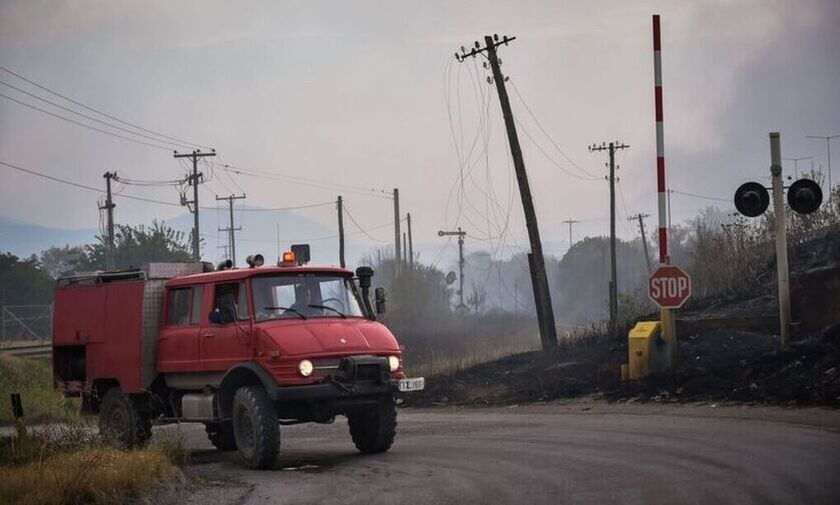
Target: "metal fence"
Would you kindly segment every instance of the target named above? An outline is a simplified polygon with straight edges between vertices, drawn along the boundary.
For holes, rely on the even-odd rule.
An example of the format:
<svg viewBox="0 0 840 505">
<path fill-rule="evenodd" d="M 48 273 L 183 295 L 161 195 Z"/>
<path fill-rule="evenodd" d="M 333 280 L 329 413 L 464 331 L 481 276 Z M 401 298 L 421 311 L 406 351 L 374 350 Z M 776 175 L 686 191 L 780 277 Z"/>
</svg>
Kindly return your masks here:
<svg viewBox="0 0 840 505">
<path fill-rule="evenodd" d="M 7 305 L 0 307 L 0 346 L 14 346 L 32 344 L 43 344 L 50 341 L 52 333 L 52 317 L 53 305 Z"/>
</svg>

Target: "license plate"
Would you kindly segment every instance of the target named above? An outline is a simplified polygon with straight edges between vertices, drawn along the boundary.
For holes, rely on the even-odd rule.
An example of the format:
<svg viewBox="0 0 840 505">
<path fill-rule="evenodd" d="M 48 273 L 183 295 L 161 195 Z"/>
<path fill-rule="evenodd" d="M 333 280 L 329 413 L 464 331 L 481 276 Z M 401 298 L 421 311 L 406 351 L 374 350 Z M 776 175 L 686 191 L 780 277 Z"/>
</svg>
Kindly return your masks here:
<svg viewBox="0 0 840 505">
<path fill-rule="evenodd" d="M 420 391 L 424 389 L 425 385 L 425 380 L 422 376 L 418 378 L 412 378 L 400 379 L 398 383 L 398 387 L 399 391 L 404 392 Z"/>
</svg>

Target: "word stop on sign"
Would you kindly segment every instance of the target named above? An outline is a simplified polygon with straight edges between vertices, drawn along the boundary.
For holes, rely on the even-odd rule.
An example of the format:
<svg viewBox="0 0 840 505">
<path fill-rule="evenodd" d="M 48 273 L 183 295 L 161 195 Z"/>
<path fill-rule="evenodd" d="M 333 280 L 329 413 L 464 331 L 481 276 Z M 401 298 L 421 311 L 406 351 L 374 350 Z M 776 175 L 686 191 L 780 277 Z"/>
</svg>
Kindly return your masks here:
<svg viewBox="0 0 840 505">
<path fill-rule="evenodd" d="M 655 273 L 654 271 L 649 280 L 649 297 L 662 308 L 680 308 L 691 295 L 691 284 L 690 277 L 678 267 L 671 265 L 661 266 Z"/>
</svg>

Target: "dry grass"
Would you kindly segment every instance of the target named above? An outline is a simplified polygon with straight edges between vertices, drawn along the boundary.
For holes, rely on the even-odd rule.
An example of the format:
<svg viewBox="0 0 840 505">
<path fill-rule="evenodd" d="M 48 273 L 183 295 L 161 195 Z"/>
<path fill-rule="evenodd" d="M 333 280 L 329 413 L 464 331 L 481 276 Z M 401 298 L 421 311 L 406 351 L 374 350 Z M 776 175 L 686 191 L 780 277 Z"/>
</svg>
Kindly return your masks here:
<svg viewBox="0 0 840 505">
<path fill-rule="evenodd" d="M 176 466 L 187 463 L 188 453 L 179 435 L 165 437 L 142 449 L 127 451 L 105 446 L 93 430 L 80 424 L 65 424 L 45 426 L 24 437 L 0 439 L 0 503 L 53 504 L 65 505 L 90 504 L 94 505 L 123 503 L 129 499 L 146 495 L 177 472 Z"/>
<path fill-rule="evenodd" d="M 508 341 L 500 339 L 488 339 L 492 345 L 480 346 L 469 349 L 451 349 L 446 352 L 433 351 L 422 356 L 415 362 L 406 362 L 406 375 L 411 376 L 417 376 L 430 377 L 450 374 L 480 364 L 504 358 L 512 355 L 541 349 L 538 337 L 521 338 L 521 336 Z M 589 324 L 584 326 L 560 325 L 557 331 L 559 345 L 566 345 L 601 336 L 606 333 L 606 324 Z"/>
<path fill-rule="evenodd" d="M 496 360 L 514 354 L 531 351 L 539 349 L 538 345 L 526 343 L 519 343 L 515 345 L 486 347 L 459 352 L 431 352 L 421 361 L 415 364 L 408 363 L 406 372 L 407 376 L 418 376 L 429 377 L 448 374 L 460 370 L 482 363 Z"/>
<path fill-rule="evenodd" d="M 52 504 L 61 505 L 122 503 L 125 499 L 144 495 L 150 492 L 155 485 L 170 477 L 175 470 L 162 449 L 154 447 L 127 452 L 105 447 L 94 447 L 56 455 L 19 466 L 0 467 L 0 503 Z"/>
</svg>

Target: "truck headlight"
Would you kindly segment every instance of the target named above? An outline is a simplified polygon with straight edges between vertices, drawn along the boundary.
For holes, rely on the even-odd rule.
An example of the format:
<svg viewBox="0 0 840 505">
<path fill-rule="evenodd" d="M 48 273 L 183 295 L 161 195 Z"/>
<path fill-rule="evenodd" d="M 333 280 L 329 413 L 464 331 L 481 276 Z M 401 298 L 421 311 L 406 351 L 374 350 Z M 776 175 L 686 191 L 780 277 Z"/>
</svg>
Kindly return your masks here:
<svg viewBox="0 0 840 505">
<path fill-rule="evenodd" d="M 400 365 L 400 358 L 396 356 L 389 356 L 388 359 L 390 372 L 395 372 L 399 369 Z"/>
<path fill-rule="evenodd" d="M 308 377 L 312 374 L 314 370 L 314 366 L 310 360 L 305 359 L 299 362 L 298 369 L 300 375 L 304 377 Z"/>
</svg>

